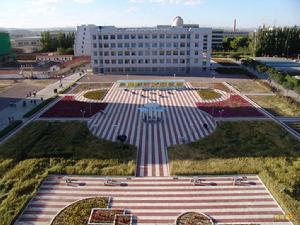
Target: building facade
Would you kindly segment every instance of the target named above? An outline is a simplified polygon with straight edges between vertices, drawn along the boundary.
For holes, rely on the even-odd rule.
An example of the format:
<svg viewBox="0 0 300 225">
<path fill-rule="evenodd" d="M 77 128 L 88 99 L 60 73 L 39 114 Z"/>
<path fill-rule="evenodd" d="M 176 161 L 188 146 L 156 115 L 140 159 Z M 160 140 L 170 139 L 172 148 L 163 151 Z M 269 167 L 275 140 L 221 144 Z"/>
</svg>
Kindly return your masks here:
<svg viewBox="0 0 300 225">
<path fill-rule="evenodd" d="M 137 28 L 119 28 L 112 26 L 99 26 L 92 30 L 92 41 L 91 62 L 94 73 L 127 74 L 151 74 L 155 73 L 164 74 L 186 74 L 197 73 L 210 68 L 212 31 L 212 28 L 199 28 L 199 25 L 189 24 L 184 24 L 182 17 L 175 17 L 173 21 L 172 25 L 158 25 L 157 27 Z"/>
<path fill-rule="evenodd" d="M 77 26 L 77 29 L 75 34 L 74 47 L 74 55 L 77 56 L 91 56 L 92 54 L 92 32 L 98 28 L 94 25 L 80 25 L 82 26 Z"/>
<path fill-rule="evenodd" d="M 239 36 L 244 37 L 249 37 L 251 33 L 251 31 L 247 31 L 237 30 L 233 31 L 231 30 L 217 29 L 213 29 L 212 32 L 212 49 L 215 50 L 221 50 L 222 48 L 223 37 L 234 38 Z"/>
</svg>

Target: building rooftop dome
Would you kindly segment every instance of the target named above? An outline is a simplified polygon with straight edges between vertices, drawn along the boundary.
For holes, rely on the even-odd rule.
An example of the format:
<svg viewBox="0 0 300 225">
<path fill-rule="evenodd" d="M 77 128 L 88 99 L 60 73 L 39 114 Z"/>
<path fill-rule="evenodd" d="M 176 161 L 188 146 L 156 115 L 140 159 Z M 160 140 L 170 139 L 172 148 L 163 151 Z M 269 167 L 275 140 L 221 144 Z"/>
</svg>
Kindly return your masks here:
<svg viewBox="0 0 300 225">
<path fill-rule="evenodd" d="M 177 16 L 173 19 L 172 26 L 173 27 L 182 27 L 184 23 L 183 19 L 179 16 Z"/>
</svg>

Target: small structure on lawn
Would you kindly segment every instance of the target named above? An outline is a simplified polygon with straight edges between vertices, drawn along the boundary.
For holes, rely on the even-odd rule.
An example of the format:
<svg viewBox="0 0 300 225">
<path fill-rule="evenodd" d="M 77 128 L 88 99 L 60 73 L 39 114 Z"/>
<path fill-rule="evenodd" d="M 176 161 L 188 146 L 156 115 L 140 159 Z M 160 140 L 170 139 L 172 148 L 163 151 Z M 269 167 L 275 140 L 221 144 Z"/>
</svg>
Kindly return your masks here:
<svg viewBox="0 0 300 225">
<path fill-rule="evenodd" d="M 146 122 L 158 122 L 163 121 L 163 113 L 165 112 L 165 108 L 160 105 L 157 103 L 151 103 L 153 102 L 145 104 L 143 107 L 140 107 L 139 110 L 141 112 L 143 121 Z"/>
</svg>

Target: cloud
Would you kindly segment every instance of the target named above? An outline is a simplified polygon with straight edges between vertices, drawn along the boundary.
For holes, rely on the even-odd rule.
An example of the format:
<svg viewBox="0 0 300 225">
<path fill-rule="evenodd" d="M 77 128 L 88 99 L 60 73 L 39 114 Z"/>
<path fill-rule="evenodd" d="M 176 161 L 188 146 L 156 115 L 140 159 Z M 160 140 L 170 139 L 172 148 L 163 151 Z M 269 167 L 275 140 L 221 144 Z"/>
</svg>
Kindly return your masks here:
<svg viewBox="0 0 300 225">
<path fill-rule="evenodd" d="M 135 7 L 130 7 L 126 9 L 125 12 L 128 13 L 135 13 L 139 11 L 139 8 Z"/>
<path fill-rule="evenodd" d="M 86 4 L 91 3 L 95 0 L 74 0 L 74 2 L 81 4 Z"/>
<path fill-rule="evenodd" d="M 200 4 L 204 2 L 204 0 L 129 0 L 129 2 L 134 3 L 150 3 L 167 4 L 174 4 L 191 5 L 196 5 Z"/>
</svg>

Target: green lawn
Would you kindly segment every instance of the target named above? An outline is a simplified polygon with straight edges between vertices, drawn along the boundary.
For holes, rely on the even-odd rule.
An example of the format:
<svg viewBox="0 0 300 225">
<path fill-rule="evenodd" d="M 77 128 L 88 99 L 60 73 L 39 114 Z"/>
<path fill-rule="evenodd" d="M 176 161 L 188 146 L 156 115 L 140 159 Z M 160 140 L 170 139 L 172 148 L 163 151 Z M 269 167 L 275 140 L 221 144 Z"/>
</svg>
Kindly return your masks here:
<svg viewBox="0 0 300 225">
<path fill-rule="evenodd" d="M 123 176 L 134 175 L 135 169 L 136 148 L 132 146 L 124 145 L 96 138 L 89 131 L 85 124 L 80 122 L 35 122 L 30 124 L 22 130 L 15 136 L 0 146 L 0 225 L 8 225 L 15 219 L 27 202 L 34 194 L 37 190 L 41 182 L 47 175 L 52 173 L 59 174 L 79 174 L 104 175 L 118 175 Z"/>
<path fill-rule="evenodd" d="M 248 174 L 259 174 L 262 179 L 277 200 L 287 213 L 291 213 L 295 218 L 296 224 L 300 224 L 300 187 L 300 143 L 290 135 L 281 127 L 273 122 L 261 122 L 249 121 L 247 122 L 224 122 L 218 126 L 214 133 L 203 139 L 187 145 L 180 145 L 169 148 L 169 152 L 170 170 L 172 175 L 218 174 L 237 174 L 241 173 Z"/>
<path fill-rule="evenodd" d="M 249 96 L 251 99 L 274 115 L 277 116 L 282 116 L 299 117 L 300 115 L 300 104 L 293 101 L 289 98 L 283 96 L 277 95 L 275 96 Z"/>
<path fill-rule="evenodd" d="M 76 94 L 81 92 L 84 91 L 92 89 L 111 88 L 109 87 L 111 87 L 113 83 L 91 83 L 87 84 L 80 84 L 70 91 L 68 93 L 72 94 Z"/>
<path fill-rule="evenodd" d="M 265 82 L 259 80 L 251 79 L 247 79 L 243 80 L 233 81 L 228 82 L 241 92 L 244 93 L 272 93 L 271 87 Z"/>
<path fill-rule="evenodd" d="M 202 90 L 198 90 L 197 92 L 200 97 L 204 100 L 210 100 L 220 98 L 222 95 L 219 93 L 211 89 L 200 89 Z"/>
<path fill-rule="evenodd" d="M 107 92 L 107 90 L 97 90 L 93 91 L 90 91 L 84 94 L 84 97 L 89 99 L 96 100 L 102 100 L 106 94 Z"/>
</svg>

